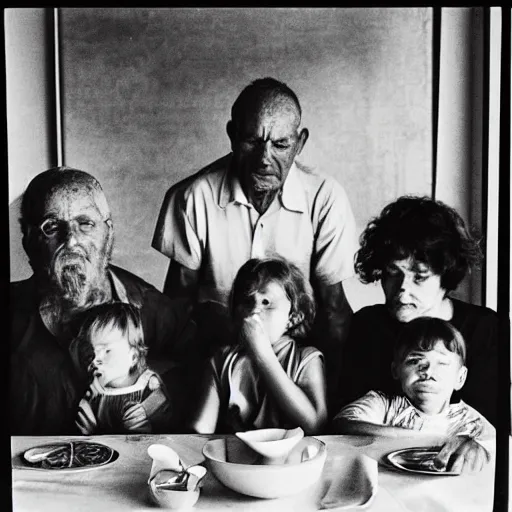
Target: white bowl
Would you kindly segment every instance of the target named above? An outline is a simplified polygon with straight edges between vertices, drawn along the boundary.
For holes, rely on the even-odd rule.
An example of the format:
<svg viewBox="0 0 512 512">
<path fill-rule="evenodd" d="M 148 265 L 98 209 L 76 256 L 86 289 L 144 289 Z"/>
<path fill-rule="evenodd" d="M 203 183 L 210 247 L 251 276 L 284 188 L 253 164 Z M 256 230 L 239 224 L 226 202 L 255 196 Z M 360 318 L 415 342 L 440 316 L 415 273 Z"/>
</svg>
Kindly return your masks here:
<svg viewBox="0 0 512 512">
<path fill-rule="evenodd" d="M 261 455 L 266 458 L 271 459 L 283 457 L 290 453 L 295 446 L 304 436 L 304 431 L 299 427 L 291 430 L 276 428 L 261 429 L 244 432 L 237 432 L 236 436 Z"/>
<path fill-rule="evenodd" d="M 211 440 L 206 443 L 203 449 L 203 453 L 212 472 L 225 486 L 240 493 L 251 496 L 263 498 L 277 498 L 295 494 L 312 485 L 320 478 L 327 455 L 325 443 L 311 437 L 303 438 L 290 453 L 285 463 L 276 465 L 256 465 L 251 463 L 249 458 L 247 463 L 228 462 L 230 459 L 244 461 L 243 449 L 244 443 L 235 437 L 228 436 L 228 438 Z"/>
</svg>

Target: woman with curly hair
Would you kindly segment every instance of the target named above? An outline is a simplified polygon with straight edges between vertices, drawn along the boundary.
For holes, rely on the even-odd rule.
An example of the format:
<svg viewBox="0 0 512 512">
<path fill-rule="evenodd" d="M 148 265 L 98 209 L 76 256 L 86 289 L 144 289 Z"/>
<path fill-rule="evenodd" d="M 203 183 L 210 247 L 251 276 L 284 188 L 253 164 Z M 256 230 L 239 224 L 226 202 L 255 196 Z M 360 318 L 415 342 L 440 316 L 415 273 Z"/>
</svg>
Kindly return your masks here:
<svg viewBox="0 0 512 512">
<path fill-rule="evenodd" d="M 341 363 L 339 405 L 346 405 L 373 389 L 392 394 L 399 392 L 390 371 L 393 355 L 393 346 L 404 325 L 415 318 L 429 316 L 449 321 L 466 339 L 468 376 L 465 386 L 452 396 L 452 402 L 463 400 L 479 411 L 493 424 L 496 420 L 497 386 L 497 337 L 498 322 L 496 313 L 488 308 L 466 303 L 450 295 L 481 258 L 478 242 L 469 234 L 460 215 L 452 208 L 441 202 L 427 197 L 404 196 L 385 206 L 380 215 L 369 222 L 360 239 L 361 246 L 356 255 L 355 268 L 360 280 L 365 283 L 380 281 L 385 297 L 385 303 L 363 308 L 354 315 Z"/>
</svg>

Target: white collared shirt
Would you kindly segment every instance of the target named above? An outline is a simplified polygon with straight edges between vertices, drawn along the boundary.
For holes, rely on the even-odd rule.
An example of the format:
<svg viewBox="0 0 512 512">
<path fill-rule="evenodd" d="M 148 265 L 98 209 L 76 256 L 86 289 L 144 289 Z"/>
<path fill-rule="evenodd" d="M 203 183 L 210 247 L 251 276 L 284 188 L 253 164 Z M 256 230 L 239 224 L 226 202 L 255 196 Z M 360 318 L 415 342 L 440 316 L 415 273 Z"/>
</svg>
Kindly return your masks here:
<svg viewBox="0 0 512 512">
<path fill-rule="evenodd" d="M 154 248 L 187 268 L 202 271 L 199 286 L 199 302 L 212 301 L 227 305 L 231 286 L 238 270 L 248 259 L 270 257 L 277 254 L 295 263 L 310 280 L 315 277 L 329 286 L 354 275 L 353 261 L 357 243 L 354 217 L 344 189 L 334 178 L 306 170 L 296 164 L 292 165 L 282 190 L 264 214 L 260 215 L 247 199 L 236 175 L 230 172 L 231 153 L 174 186 L 167 192 L 161 209 L 152 244 Z"/>
</svg>

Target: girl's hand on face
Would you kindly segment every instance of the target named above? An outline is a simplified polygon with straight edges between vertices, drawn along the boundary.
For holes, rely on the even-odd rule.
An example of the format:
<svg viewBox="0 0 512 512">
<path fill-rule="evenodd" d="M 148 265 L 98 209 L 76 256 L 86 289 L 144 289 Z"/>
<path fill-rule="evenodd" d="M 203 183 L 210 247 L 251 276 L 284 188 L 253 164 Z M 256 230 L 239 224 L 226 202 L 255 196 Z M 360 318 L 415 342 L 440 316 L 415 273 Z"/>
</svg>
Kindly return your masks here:
<svg viewBox="0 0 512 512">
<path fill-rule="evenodd" d="M 240 336 L 243 346 L 247 348 L 250 354 L 256 356 L 262 356 L 270 354 L 273 354 L 272 346 L 268 335 L 264 327 L 259 314 L 253 313 L 243 319 L 241 327 Z"/>
</svg>

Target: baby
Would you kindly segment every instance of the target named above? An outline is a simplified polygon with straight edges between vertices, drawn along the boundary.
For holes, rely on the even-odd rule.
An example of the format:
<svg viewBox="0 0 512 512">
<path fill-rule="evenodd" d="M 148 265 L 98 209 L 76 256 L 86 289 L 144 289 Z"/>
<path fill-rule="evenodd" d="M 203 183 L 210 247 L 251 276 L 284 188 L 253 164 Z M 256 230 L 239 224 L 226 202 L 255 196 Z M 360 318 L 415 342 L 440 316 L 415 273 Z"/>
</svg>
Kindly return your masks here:
<svg viewBox="0 0 512 512">
<path fill-rule="evenodd" d="M 76 424 L 84 435 L 108 433 L 113 434 L 135 432 L 159 432 L 166 427 L 170 414 L 170 405 L 165 388 L 159 376 L 147 367 L 146 356 L 148 349 L 144 342 L 144 337 L 139 309 L 132 305 L 120 302 L 114 302 L 93 307 L 89 310 L 71 350 L 81 354 L 82 365 L 84 358 L 92 381 L 85 396 L 80 402 Z"/>
<path fill-rule="evenodd" d="M 465 365 L 466 349 L 464 340 L 460 332 L 448 322 L 437 318 L 421 317 L 406 323 L 396 344 L 392 366 L 392 376 L 400 382 L 402 393 L 392 397 L 378 391 L 371 391 L 359 399 L 342 408 L 334 419 L 335 430 L 341 433 L 398 436 L 407 434 L 407 429 L 446 436 L 463 435 L 475 439 L 491 438 L 495 436 L 495 429 L 481 414 L 464 402 L 450 403 L 452 393 L 463 387 L 468 371 Z"/>
<path fill-rule="evenodd" d="M 231 345 L 221 348 L 211 359 L 206 373 L 197 413 L 192 422 L 192 430 L 201 433 L 227 433 L 270 427 L 293 428 L 299 426 L 308 434 L 319 433 L 327 418 L 324 363 L 322 353 L 315 348 L 300 346 L 296 340 L 307 335 L 314 319 L 315 307 L 309 284 L 296 266 L 280 258 L 251 259 L 240 268 L 235 279 L 231 293 L 231 313 L 236 336 Z"/>
</svg>

